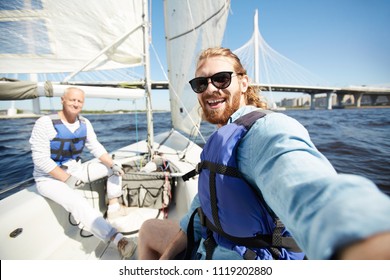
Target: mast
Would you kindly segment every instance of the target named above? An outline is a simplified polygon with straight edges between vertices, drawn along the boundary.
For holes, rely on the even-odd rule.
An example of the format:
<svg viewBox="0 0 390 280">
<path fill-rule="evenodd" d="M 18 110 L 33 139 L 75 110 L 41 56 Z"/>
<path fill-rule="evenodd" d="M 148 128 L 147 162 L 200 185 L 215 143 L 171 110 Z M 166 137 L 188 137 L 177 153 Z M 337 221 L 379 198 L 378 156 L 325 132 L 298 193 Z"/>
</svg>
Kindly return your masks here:
<svg viewBox="0 0 390 280">
<path fill-rule="evenodd" d="M 147 141 L 148 147 L 151 157 L 155 156 L 154 155 L 154 149 L 153 145 L 154 141 L 153 122 L 152 106 L 151 97 L 151 87 L 150 68 L 150 64 L 149 41 L 150 31 L 149 24 L 150 26 L 148 11 L 148 0 L 143 0 L 143 23 L 144 45 L 144 63 L 145 81 L 146 103 L 147 132 Z"/>
<path fill-rule="evenodd" d="M 259 74 L 260 74 L 259 71 L 259 42 L 258 33 L 259 35 L 258 26 L 258 11 L 256 8 L 254 18 L 254 73 L 255 83 L 258 84 L 260 83 Z"/>
</svg>

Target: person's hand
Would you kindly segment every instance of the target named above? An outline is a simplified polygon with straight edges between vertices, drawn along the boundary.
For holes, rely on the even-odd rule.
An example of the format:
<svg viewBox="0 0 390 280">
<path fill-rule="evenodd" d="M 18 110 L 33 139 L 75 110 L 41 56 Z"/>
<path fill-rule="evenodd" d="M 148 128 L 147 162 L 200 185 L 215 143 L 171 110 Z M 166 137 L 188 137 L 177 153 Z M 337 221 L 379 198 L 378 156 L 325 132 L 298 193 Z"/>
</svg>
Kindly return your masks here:
<svg viewBox="0 0 390 280">
<path fill-rule="evenodd" d="M 86 184 L 83 181 L 71 175 L 70 175 L 66 181 L 65 182 L 67 185 L 73 189 L 77 189 L 82 187 Z"/>
<path fill-rule="evenodd" d="M 117 176 L 121 176 L 124 175 L 124 172 L 119 162 L 119 165 L 118 163 L 114 163 L 112 167 L 111 167 L 113 174 Z"/>
<path fill-rule="evenodd" d="M 383 232 L 368 237 L 350 244 L 340 249 L 334 257 L 334 259 L 351 260 L 390 260 L 390 232 Z"/>
</svg>

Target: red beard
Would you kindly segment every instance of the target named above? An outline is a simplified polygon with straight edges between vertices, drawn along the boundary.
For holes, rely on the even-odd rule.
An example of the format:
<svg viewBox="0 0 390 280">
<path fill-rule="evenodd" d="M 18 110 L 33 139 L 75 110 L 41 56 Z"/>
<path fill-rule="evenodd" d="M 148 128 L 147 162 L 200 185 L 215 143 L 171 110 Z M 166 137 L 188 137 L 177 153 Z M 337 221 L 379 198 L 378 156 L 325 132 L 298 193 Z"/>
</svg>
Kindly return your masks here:
<svg viewBox="0 0 390 280">
<path fill-rule="evenodd" d="M 221 109 L 206 109 L 202 106 L 203 112 L 203 116 L 205 120 L 213 124 L 220 125 L 225 125 L 228 121 L 230 117 L 233 113 L 239 109 L 240 105 L 240 94 L 235 94 L 232 98 L 232 104 L 225 102 L 225 104 L 224 109 L 220 108 Z"/>
</svg>

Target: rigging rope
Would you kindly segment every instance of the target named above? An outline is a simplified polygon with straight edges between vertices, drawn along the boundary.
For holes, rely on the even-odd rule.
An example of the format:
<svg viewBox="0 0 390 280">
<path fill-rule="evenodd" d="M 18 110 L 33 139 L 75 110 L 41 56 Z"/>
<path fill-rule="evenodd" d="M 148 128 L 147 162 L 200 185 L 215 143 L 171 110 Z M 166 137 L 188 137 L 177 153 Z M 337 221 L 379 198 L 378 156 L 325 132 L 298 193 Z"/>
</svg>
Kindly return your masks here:
<svg viewBox="0 0 390 280">
<path fill-rule="evenodd" d="M 319 84 L 325 85 L 329 84 L 319 77 L 293 61 L 271 48 L 264 39 L 259 31 L 257 29 L 257 37 L 254 32 L 249 41 L 239 48 L 233 51 L 237 55 L 239 56 L 250 77 L 255 77 L 254 68 L 255 70 L 255 63 L 257 63 L 259 67 L 259 82 L 263 84 L 299 85 L 315 86 Z M 256 37 L 258 38 L 259 53 L 261 54 L 259 57 L 259 61 L 254 61 L 255 41 Z"/>
</svg>

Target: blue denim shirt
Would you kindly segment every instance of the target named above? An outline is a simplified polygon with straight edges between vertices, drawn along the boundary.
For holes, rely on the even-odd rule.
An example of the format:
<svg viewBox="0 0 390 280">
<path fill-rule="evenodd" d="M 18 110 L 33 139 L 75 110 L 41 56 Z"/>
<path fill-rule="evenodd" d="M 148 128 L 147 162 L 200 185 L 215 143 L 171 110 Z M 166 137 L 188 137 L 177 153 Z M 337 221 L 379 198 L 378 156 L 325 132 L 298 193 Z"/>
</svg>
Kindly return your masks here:
<svg viewBox="0 0 390 280">
<path fill-rule="evenodd" d="M 307 131 L 297 120 L 280 113 L 270 113 L 258 120 L 243 139 L 238 149 L 238 160 L 239 168 L 245 178 L 253 185 L 260 189 L 266 202 L 279 217 L 293 236 L 299 245 L 310 259 L 329 259 L 337 248 L 376 233 L 390 231 L 390 198 L 381 192 L 374 183 L 363 177 L 355 175 L 338 174 L 330 163 L 316 148 L 312 142 Z M 218 246 L 214 252 L 213 259 L 240 259 L 241 257 L 234 251 Z M 190 215 L 196 207 L 201 206 L 196 195 L 188 213 L 180 222 L 182 230 L 186 231 L 187 226 Z M 236 111 L 231 117 L 230 122 L 258 108 L 250 106 L 245 106 Z M 205 256 L 204 247 L 201 242 L 198 252 Z M 200 229 L 198 224 L 196 237 L 200 238 Z"/>
</svg>

